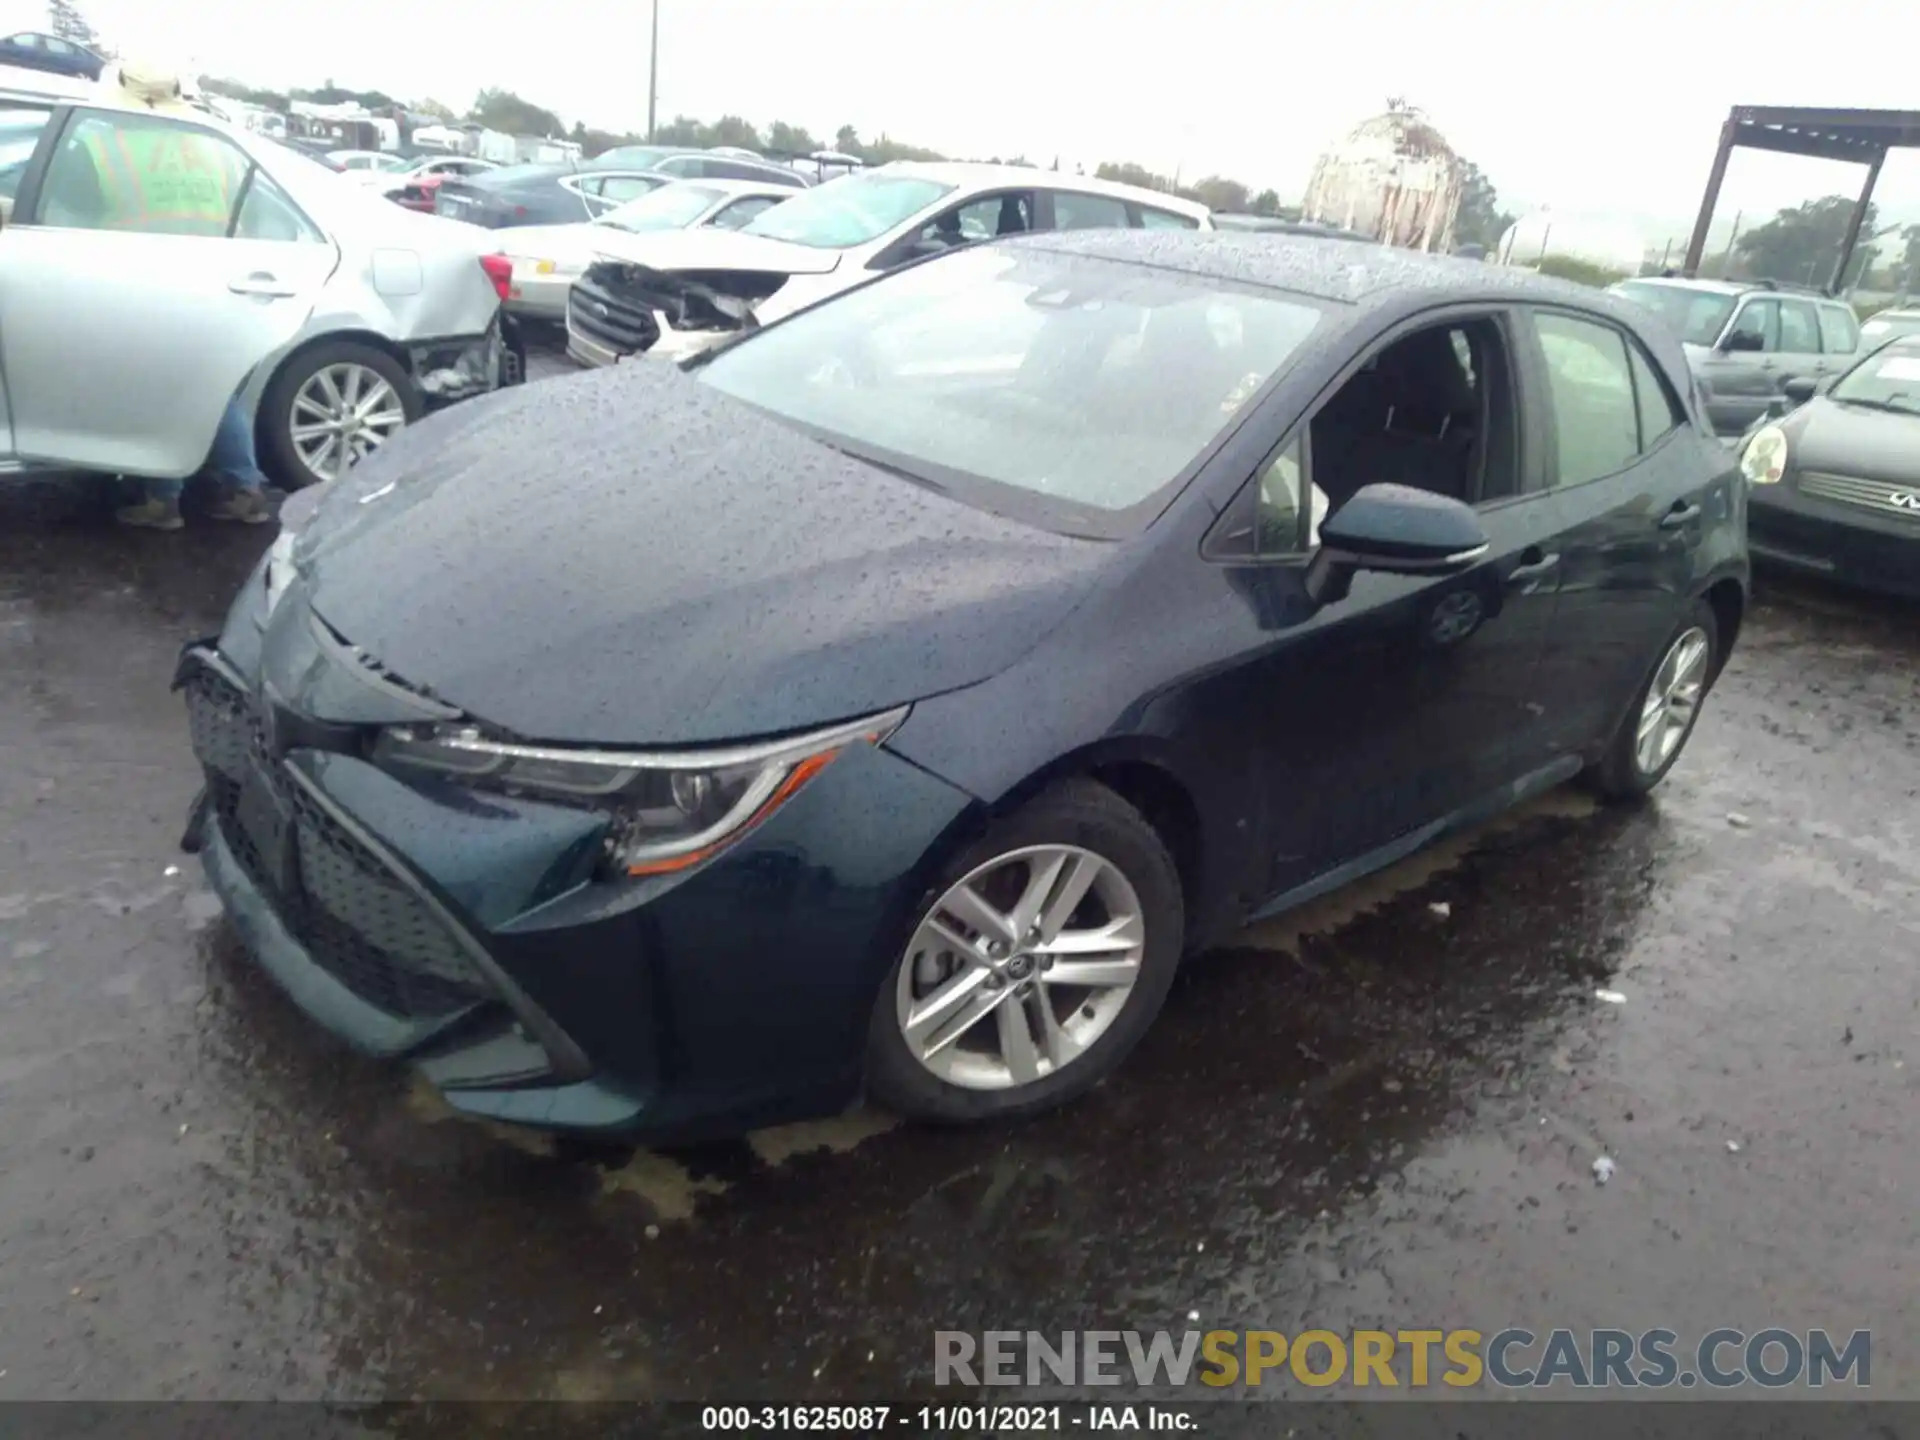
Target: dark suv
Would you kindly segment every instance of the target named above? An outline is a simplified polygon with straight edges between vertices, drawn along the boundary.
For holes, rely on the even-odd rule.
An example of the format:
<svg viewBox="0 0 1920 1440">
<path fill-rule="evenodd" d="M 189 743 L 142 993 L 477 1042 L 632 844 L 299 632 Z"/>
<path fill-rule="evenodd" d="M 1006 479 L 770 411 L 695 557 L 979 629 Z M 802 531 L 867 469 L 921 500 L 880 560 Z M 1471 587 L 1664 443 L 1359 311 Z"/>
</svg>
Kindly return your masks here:
<svg viewBox="0 0 1920 1440">
<path fill-rule="evenodd" d="M 1860 348 L 1860 328 L 1854 310 L 1842 300 L 1765 281 L 1743 282 L 1640 277 L 1611 286 L 1613 293 L 1660 313 L 1681 339 L 1706 413 L 1718 434 L 1736 437 L 1781 405 L 1786 381 L 1802 377 L 1818 381 L 1850 367 Z"/>
</svg>

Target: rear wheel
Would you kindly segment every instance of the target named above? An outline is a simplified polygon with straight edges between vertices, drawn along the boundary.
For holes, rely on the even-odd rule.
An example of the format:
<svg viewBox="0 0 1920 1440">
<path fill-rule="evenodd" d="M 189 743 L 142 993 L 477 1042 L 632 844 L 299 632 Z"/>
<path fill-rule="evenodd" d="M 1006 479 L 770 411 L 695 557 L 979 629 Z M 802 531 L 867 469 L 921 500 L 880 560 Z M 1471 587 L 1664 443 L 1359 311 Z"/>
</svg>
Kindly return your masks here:
<svg viewBox="0 0 1920 1440">
<path fill-rule="evenodd" d="M 1078 779 L 1055 788 L 1001 821 L 950 865 L 923 905 L 876 1002 L 869 1033 L 868 1080 L 876 1099 L 907 1116 L 946 1122 L 966 1122 L 1033 1114 L 1083 1093 L 1118 1066 L 1163 1005 L 1182 948 L 1185 918 L 1177 868 L 1151 825 L 1119 796 L 1095 783 Z"/>
<path fill-rule="evenodd" d="M 321 343 L 295 355 L 271 382 L 262 401 L 262 434 L 276 477 L 293 489 L 337 477 L 421 415 L 425 405 L 414 381 L 391 355 L 356 340 Z"/>
<path fill-rule="evenodd" d="M 1696 601 L 1673 633 L 1600 763 L 1591 772 L 1596 790 L 1611 800 L 1638 800 L 1658 784 L 1677 761 L 1693 729 L 1714 675 L 1718 648 L 1718 623 L 1713 609 L 1704 601 Z"/>
</svg>

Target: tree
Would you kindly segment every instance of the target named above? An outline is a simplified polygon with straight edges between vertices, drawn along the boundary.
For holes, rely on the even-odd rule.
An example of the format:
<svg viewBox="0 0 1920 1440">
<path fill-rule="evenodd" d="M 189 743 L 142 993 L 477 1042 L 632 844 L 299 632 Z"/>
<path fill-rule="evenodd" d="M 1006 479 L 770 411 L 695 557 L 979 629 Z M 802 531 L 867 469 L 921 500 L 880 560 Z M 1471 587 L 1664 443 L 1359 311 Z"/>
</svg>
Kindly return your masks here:
<svg viewBox="0 0 1920 1440">
<path fill-rule="evenodd" d="M 1252 197 L 1248 208 L 1254 213 L 1265 215 L 1278 215 L 1282 207 L 1277 191 L 1268 187 Z"/>
<path fill-rule="evenodd" d="M 836 133 L 834 147 L 838 152 L 858 156 L 862 154 L 862 146 L 855 127 L 849 124 L 840 126 Z"/>
<path fill-rule="evenodd" d="M 1240 182 L 1219 176 L 1208 176 L 1196 182 L 1188 193 L 1211 210 L 1232 212 L 1248 210 L 1250 202 L 1249 189 Z"/>
<path fill-rule="evenodd" d="M 762 148 L 762 140 L 756 128 L 741 117 L 733 115 L 724 115 L 707 132 L 703 144 L 703 148 L 722 147 L 742 148 L 757 151 Z"/>
<path fill-rule="evenodd" d="M 102 55 L 106 54 L 98 34 L 71 0 L 48 0 L 49 31 L 58 37 Z"/>
<path fill-rule="evenodd" d="M 543 137 L 558 136 L 566 133 L 566 128 L 555 113 L 526 100 L 514 93 L 503 89 L 490 87 L 478 92 L 468 118 L 490 129 L 511 134 Z"/>
<path fill-rule="evenodd" d="M 776 153 L 802 156 L 811 154 L 823 148 L 804 126 L 795 126 L 783 121 L 774 121 L 769 127 L 766 137 L 766 149 Z"/>
<path fill-rule="evenodd" d="M 1902 257 L 1893 283 L 1895 289 L 1904 294 L 1920 287 L 1920 224 L 1906 226 L 1901 233 L 1905 243 Z"/>
<path fill-rule="evenodd" d="M 334 105 L 353 104 L 370 111 L 394 108 L 399 103 L 392 97 L 378 90 L 358 91 L 338 86 L 329 78 L 322 86 L 316 89 L 293 89 L 288 93 L 292 99 L 319 105 Z"/>
<path fill-rule="evenodd" d="M 1477 245 L 1488 255 L 1494 254 L 1501 239 L 1514 222 L 1514 217 L 1500 208 L 1495 188 L 1476 164 L 1462 159 L 1463 177 L 1461 199 L 1455 222 L 1455 241 L 1457 246 Z"/>
<path fill-rule="evenodd" d="M 1855 201 L 1847 196 L 1833 195 L 1779 211 L 1772 219 L 1741 234 L 1734 245 L 1745 272 L 1750 276 L 1803 284 L 1819 284 L 1830 278 L 1851 220 Z M 1870 234 L 1874 228 L 1875 207 L 1869 206 L 1861 233 Z"/>
<path fill-rule="evenodd" d="M 1134 162 L 1115 162 L 1103 161 L 1098 164 L 1095 171 L 1095 178 L 1170 193 L 1175 192 L 1175 185 L 1171 178 L 1156 173 Z"/>
<path fill-rule="evenodd" d="M 416 112 L 430 116 L 444 124 L 452 123 L 458 118 L 453 109 L 442 102 L 430 97 L 418 102 L 411 107 Z"/>
<path fill-rule="evenodd" d="M 200 82 L 200 88 L 208 94 L 285 113 L 289 107 L 289 97 L 284 93 L 252 87 L 236 80 L 205 76 Z"/>
</svg>

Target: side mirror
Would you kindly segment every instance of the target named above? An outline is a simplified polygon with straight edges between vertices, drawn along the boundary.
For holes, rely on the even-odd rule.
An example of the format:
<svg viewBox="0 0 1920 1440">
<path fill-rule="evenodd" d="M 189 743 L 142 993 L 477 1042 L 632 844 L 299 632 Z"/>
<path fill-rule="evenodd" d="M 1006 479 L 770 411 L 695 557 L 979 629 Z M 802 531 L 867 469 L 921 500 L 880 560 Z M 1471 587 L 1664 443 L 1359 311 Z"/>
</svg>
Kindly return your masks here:
<svg viewBox="0 0 1920 1440">
<path fill-rule="evenodd" d="M 1346 598 L 1354 573 L 1365 570 L 1391 574 L 1437 576 L 1460 572 L 1484 556 L 1490 543 L 1475 511 L 1458 500 L 1401 485 L 1374 484 L 1362 488 L 1320 525 L 1320 546 L 1309 561 L 1303 581 L 1310 598 L 1320 605 Z"/>
<path fill-rule="evenodd" d="M 1735 331 L 1724 337 L 1717 348 L 1724 353 L 1749 352 L 1761 352 L 1764 348 L 1764 337 L 1749 331 Z"/>
<path fill-rule="evenodd" d="M 1795 376 L 1786 380 L 1781 387 L 1783 395 L 1794 405 L 1802 405 L 1811 400 L 1822 389 L 1822 382 L 1815 377 L 1803 376 Z"/>
</svg>

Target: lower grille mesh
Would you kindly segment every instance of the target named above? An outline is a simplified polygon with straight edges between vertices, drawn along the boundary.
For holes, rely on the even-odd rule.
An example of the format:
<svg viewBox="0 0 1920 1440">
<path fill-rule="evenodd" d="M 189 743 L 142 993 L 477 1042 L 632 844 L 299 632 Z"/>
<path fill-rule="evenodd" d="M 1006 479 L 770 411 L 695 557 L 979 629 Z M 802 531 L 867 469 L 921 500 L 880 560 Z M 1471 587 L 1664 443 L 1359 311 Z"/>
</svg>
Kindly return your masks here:
<svg viewBox="0 0 1920 1440">
<path fill-rule="evenodd" d="M 324 811 L 303 788 L 284 779 L 264 755 L 259 726 L 246 696 L 204 668 L 187 681 L 185 688 L 193 748 L 205 771 L 210 799 L 228 849 L 289 930 L 321 966 L 361 998 L 395 1016 L 418 1019 L 442 1018 L 490 997 L 490 992 L 454 935 L 383 862 Z M 267 784 L 278 807 L 291 817 L 296 859 L 289 884 L 272 857 L 266 856 L 242 819 L 244 786 Z"/>
</svg>

